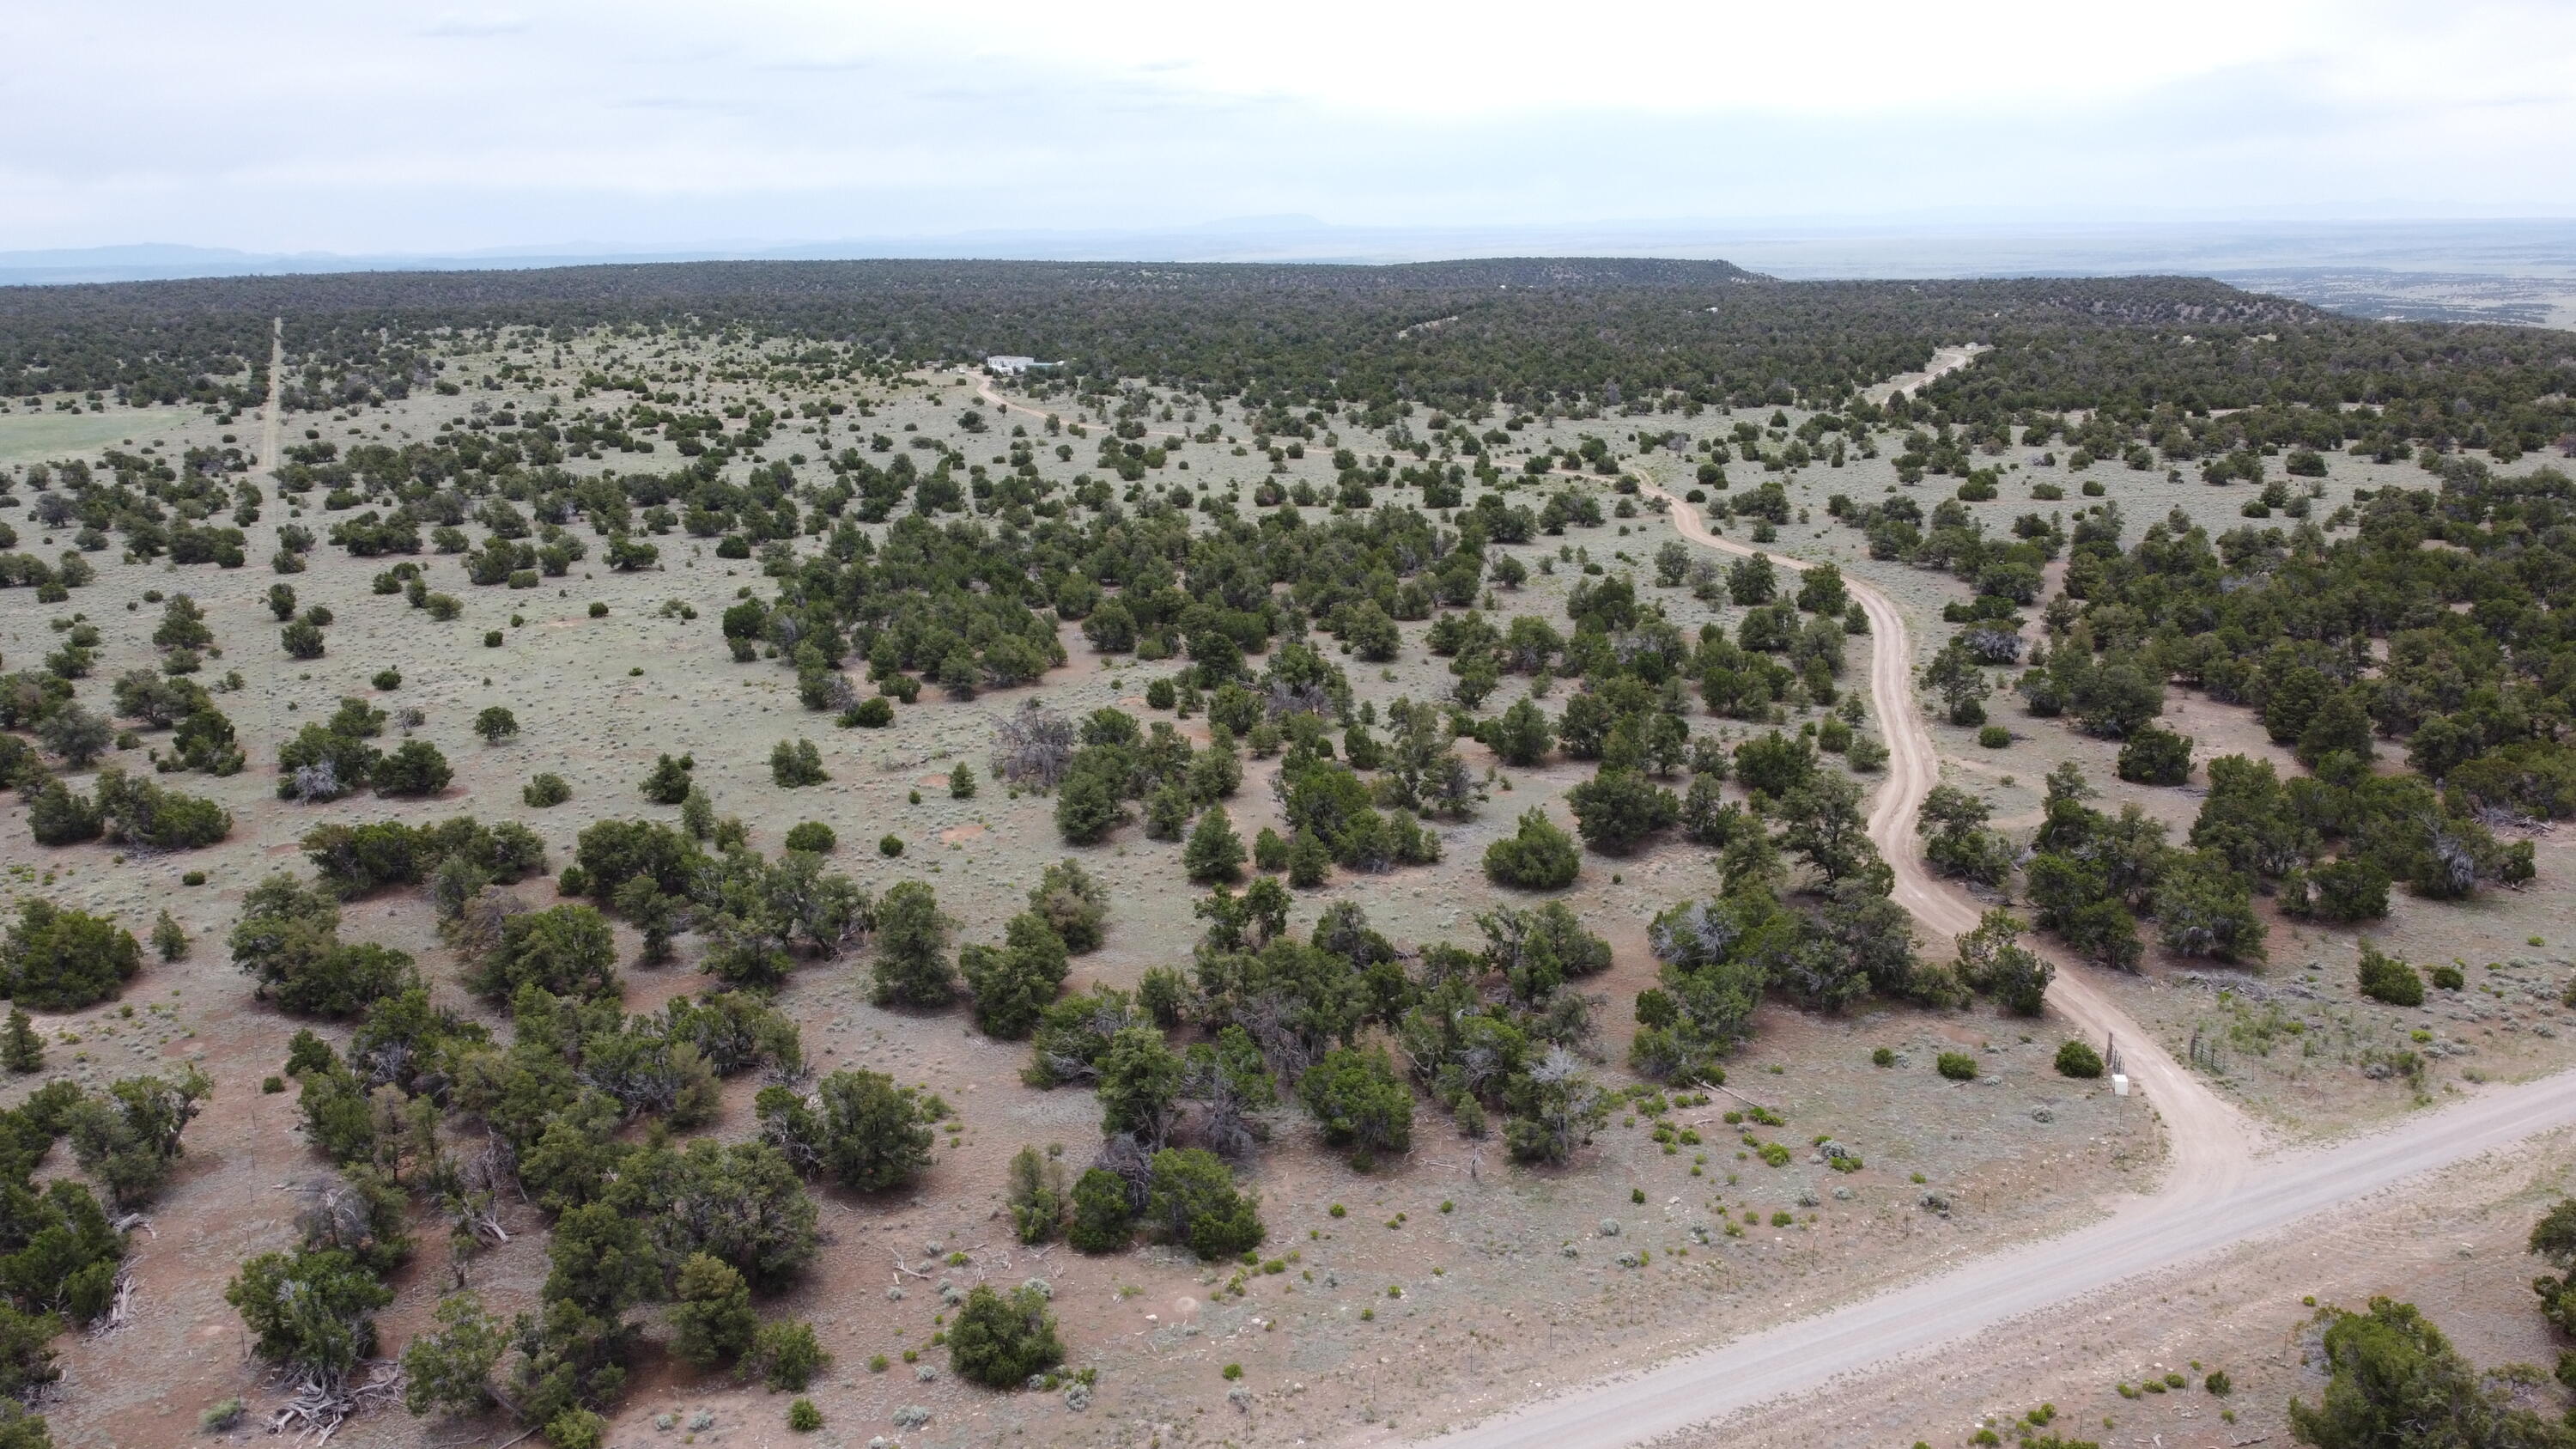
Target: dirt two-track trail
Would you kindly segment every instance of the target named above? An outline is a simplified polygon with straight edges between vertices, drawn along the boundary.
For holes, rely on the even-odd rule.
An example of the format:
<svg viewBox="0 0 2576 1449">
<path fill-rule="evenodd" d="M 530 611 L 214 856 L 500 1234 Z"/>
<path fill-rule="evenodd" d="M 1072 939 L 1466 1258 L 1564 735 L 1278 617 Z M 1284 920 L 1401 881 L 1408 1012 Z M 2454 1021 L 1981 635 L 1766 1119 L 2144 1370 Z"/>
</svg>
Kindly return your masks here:
<svg viewBox="0 0 2576 1449">
<path fill-rule="evenodd" d="M 260 449 L 259 468 L 261 476 L 273 475 L 280 463 L 282 438 L 281 405 L 283 367 L 282 317 L 272 319 L 272 348 L 265 404 L 262 411 L 262 437 Z"/>
<path fill-rule="evenodd" d="M 1997 1325 L 2275 1232 L 2403 1181 L 2576 1121 L 2576 1071 L 2480 1093 L 2463 1104 L 2329 1147 L 2268 1151 L 2256 1126 L 2163 1051 L 2074 968 L 2062 961 L 2047 994 L 2049 1008 L 2090 1041 L 2116 1037 L 2125 1068 L 2164 1126 L 2169 1161 L 2153 1191 L 2121 1200 L 2105 1219 L 2058 1237 L 2001 1247 L 1990 1256 L 1625 1377 L 1554 1396 L 1432 1441 L 1446 1449 L 1617 1449 L 1718 1420 L 1743 1409 L 1818 1392 L 1841 1378 L 1891 1367 Z M 1982 912 L 1969 897 L 1927 872 L 1913 833 L 1914 814 L 1939 777 L 1941 762 L 1914 695 L 1912 657 L 1904 617 L 1886 594 L 1845 576 L 1873 631 L 1869 689 L 1890 753 L 1887 778 L 1875 795 L 1867 831 L 1895 872 L 1893 896 L 1936 942 L 1972 930 Z M 1713 534 L 1693 506 L 1647 484 L 1684 539 L 1718 551 L 1750 555 L 1758 550 Z M 1973 349 L 1943 349 L 1931 375 L 1967 364 Z M 1800 560 L 1771 555 L 1783 567 L 1803 569 Z"/>
</svg>

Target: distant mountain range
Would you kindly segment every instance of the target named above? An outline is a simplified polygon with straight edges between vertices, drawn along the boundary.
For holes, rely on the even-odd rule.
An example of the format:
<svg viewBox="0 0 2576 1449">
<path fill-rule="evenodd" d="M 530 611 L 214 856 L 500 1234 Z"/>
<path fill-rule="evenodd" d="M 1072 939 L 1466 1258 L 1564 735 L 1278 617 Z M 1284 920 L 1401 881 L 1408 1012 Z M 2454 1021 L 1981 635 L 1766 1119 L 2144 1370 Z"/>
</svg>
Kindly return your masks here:
<svg viewBox="0 0 2576 1449">
<path fill-rule="evenodd" d="M 0 252 L 0 285 L 45 285 L 328 272 L 515 269 L 610 263 L 893 258 L 1101 261 L 1382 263 L 1502 256 L 1723 258 L 1780 279 L 2181 274 L 2206 276 L 2358 313 L 2566 324 L 2576 292 L 2576 220 L 2300 221 L 2038 224 L 1648 221 L 1558 226 L 1369 227 L 1332 225 L 1306 216 L 1265 216 L 1154 230 L 998 230 L 799 242 L 745 240 L 662 246 L 580 242 L 447 252 L 365 254 L 256 252 L 165 243 Z"/>
</svg>

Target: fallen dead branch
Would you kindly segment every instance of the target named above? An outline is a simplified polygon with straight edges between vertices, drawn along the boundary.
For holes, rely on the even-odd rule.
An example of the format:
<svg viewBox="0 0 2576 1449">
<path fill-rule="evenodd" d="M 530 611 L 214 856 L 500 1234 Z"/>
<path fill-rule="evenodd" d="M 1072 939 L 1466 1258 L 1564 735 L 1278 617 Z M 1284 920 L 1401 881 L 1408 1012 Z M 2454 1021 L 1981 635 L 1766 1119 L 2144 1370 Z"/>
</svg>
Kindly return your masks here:
<svg viewBox="0 0 2576 1449">
<path fill-rule="evenodd" d="M 114 1277 L 110 1304 L 90 1331 L 90 1338 L 103 1341 L 131 1322 L 136 1291 L 130 1263 L 120 1265 Z"/>
<path fill-rule="evenodd" d="M 352 1387 L 344 1375 L 307 1371 L 288 1400 L 273 1416 L 269 1432 L 276 1435 L 294 1427 L 299 1439 L 310 1438 L 316 1446 L 325 1443 L 351 1417 L 379 1410 L 400 1399 L 404 1377 L 398 1360 L 382 1359 L 367 1362 L 367 1379 Z"/>
</svg>

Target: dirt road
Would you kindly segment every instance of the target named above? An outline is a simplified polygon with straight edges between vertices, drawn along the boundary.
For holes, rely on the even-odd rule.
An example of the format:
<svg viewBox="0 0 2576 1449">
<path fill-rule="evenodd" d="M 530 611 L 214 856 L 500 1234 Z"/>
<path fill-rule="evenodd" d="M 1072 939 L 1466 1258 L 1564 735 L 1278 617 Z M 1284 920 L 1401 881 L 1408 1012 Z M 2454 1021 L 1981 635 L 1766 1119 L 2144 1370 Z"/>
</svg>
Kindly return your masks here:
<svg viewBox="0 0 2576 1449">
<path fill-rule="evenodd" d="M 1903 615 L 1887 596 L 1864 582 L 1846 577 L 1846 588 L 1870 620 L 1873 640 L 1868 688 L 1890 752 L 1887 777 L 1873 797 L 1867 832 L 1895 873 L 1894 900 L 1919 922 L 1936 943 L 1975 928 L 1982 908 L 1960 890 L 1928 872 L 1912 828 L 1918 808 L 1940 777 L 1940 760 L 1914 694 L 1910 640 Z M 2130 1077 L 2160 1114 L 2168 1137 L 2169 1168 L 2154 1201 L 2199 1202 L 2239 1184 L 2259 1139 L 2251 1124 L 2198 1078 L 2177 1064 L 2140 1028 L 2065 962 L 2059 962 L 2047 1003 L 2090 1041 L 2116 1040 Z M 1697 509 L 1653 485 L 1642 485 L 1645 494 L 1662 500 L 1677 530 L 1688 540 L 1719 551 L 1749 556 L 1762 550 L 1712 533 Z M 1808 566 L 1800 560 L 1772 554 L 1774 563 L 1795 571 Z"/>
<path fill-rule="evenodd" d="M 2576 1072 L 2481 1095 L 2468 1103 L 2332 1149 L 2289 1152 L 2267 1159 L 2260 1177 L 2193 1204 L 2160 1193 L 2087 1228 L 2059 1238 L 2021 1245 L 1902 1288 L 1763 1332 L 1643 1374 L 1530 1406 L 1510 1416 L 1428 1442 L 1452 1449 L 1606 1449 L 1643 1442 L 1774 1399 L 1826 1389 L 1841 1376 L 1886 1365 L 2142 1274 L 2166 1269 L 2356 1201 L 2415 1175 L 2512 1145 L 2576 1117 Z"/>
<path fill-rule="evenodd" d="M 2145 1274 L 2166 1271 L 2233 1245 L 2275 1234 L 2423 1174 L 2576 1121 L 2576 1072 L 2482 1093 L 2461 1105 L 2330 1147 L 2269 1152 L 2253 1171 L 2261 1138 L 2248 1121 L 2164 1053 L 2082 977 L 2063 964 L 2048 993 L 2048 1005 L 2089 1036 L 2117 1035 L 2129 1069 L 2168 1129 L 2170 1168 L 2155 1192 L 2124 1201 L 2103 1221 L 2054 1239 L 2021 1244 L 1900 1288 L 1752 1335 L 1648 1372 L 1554 1397 L 1435 1441 L 1448 1449 L 1615 1449 L 1716 1420 L 1754 1405 L 1826 1389 L 1843 1376 L 1880 1368 Z M 1874 632 L 1869 688 L 1890 746 L 1889 775 L 1873 802 L 1868 831 L 1896 872 L 1894 897 L 1936 938 L 1973 928 L 1978 906 L 1926 871 L 1912 835 L 1913 815 L 1939 775 L 1939 759 L 1913 693 L 1911 651 L 1903 617 L 1884 593 L 1847 579 Z M 1650 485 L 1683 536 L 1712 549 L 1748 555 L 1754 549 L 1712 534 L 1694 508 Z"/>
<path fill-rule="evenodd" d="M 267 392 L 262 418 L 262 435 L 259 469 L 262 474 L 273 474 L 281 459 L 281 415 L 283 354 L 282 337 L 282 317 L 272 319 L 272 356 L 270 362 Z"/>
<path fill-rule="evenodd" d="M 1923 371 L 1895 376 L 1862 390 L 1861 396 L 1874 404 L 1883 404 L 1897 391 L 1917 392 L 1921 387 L 1946 374 L 1964 367 L 1980 353 L 1991 350 L 1989 344 L 1972 343 L 1936 348 L 1932 361 Z"/>
</svg>

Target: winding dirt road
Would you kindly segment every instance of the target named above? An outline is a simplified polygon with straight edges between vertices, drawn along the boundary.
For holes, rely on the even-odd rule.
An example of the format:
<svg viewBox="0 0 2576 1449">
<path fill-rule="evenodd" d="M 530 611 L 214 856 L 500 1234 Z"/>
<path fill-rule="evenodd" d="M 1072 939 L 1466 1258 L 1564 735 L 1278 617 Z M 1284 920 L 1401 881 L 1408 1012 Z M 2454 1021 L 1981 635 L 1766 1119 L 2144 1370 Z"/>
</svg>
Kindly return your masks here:
<svg viewBox="0 0 2576 1449">
<path fill-rule="evenodd" d="M 1644 1372 L 1546 1399 L 1434 1441 L 1445 1449 L 1621 1449 L 1773 1401 L 1817 1392 L 1848 1376 L 1903 1366 L 1906 1360 L 2017 1318 L 2292 1227 L 2417 1176 L 2576 1122 L 2576 1071 L 2479 1094 L 2460 1105 L 2330 1147 L 2268 1152 L 2253 1170 L 2262 1139 L 2251 1123 L 2162 1050 L 2080 974 L 2061 961 L 2047 1004 L 2086 1037 L 2117 1036 L 2128 1071 L 2167 1129 L 2169 1167 L 2155 1191 L 2124 1200 L 2103 1220 L 2058 1237 L 2002 1247 L 1994 1254 L 1826 1312 L 1777 1326 Z M 1867 830 L 1895 871 L 1894 898 L 1936 939 L 1972 929 L 1981 913 L 1974 902 L 1926 870 L 1912 833 L 1913 816 L 1939 776 L 1940 760 L 1913 693 L 1912 654 L 1903 615 L 1883 592 L 1846 578 L 1874 631 L 1869 686 L 1891 753 L 1888 777 L 1874 799 Z M 1736 555 L 1757 551 L 1712 533 L 1695 509 L 1650 484 L 1685 539 Z M 1974 352 L 1943 348 L 1936 370 L 1965 365 Z M 1799 560 L 1772 555 L 1782 567 L 1804 568 Z"/>
<path fill-rule="evenodd" d="M 1940 759 L 1913 692 L 1912 652 L 1904 615 L 1884 593 L 1846 575 L 1846 589 L 1868 616 L 1872 632 L 1869 688 L 1890 751 L 1887 778 L 1874 795 L 1866 830 L 1896 875 L 1892 896 L 1934 939 L 1953 938 L 1975 928 L 1982 909 L 1959 889 L 1929 873 L 1912 828 L 1920 805 L 1940 777 Z M 2239 1184 L 2259 1139 L 2251 1124 L 2196 1076 L 2172 1060 L 2149 1035 L 2062 960 L 2048 992 L 2048 1004 L 2091 1041 L 2114 1040 L 2133 1083 L 2159 1112 L 2168 1136 L 2169 1168 L 2155 1199 L 2201 1200 Z M 1713 533 L 1695 508 L 1652 484 L 1642 484 L 1645 494 L 1661 500 L 1681 536 L 1711 549 L 1743 556 L 1763 551 Z M 1775 564 L 1797 572 L 1809 567 L 1805 561 L 1769 554 Z"/>
</svg>

